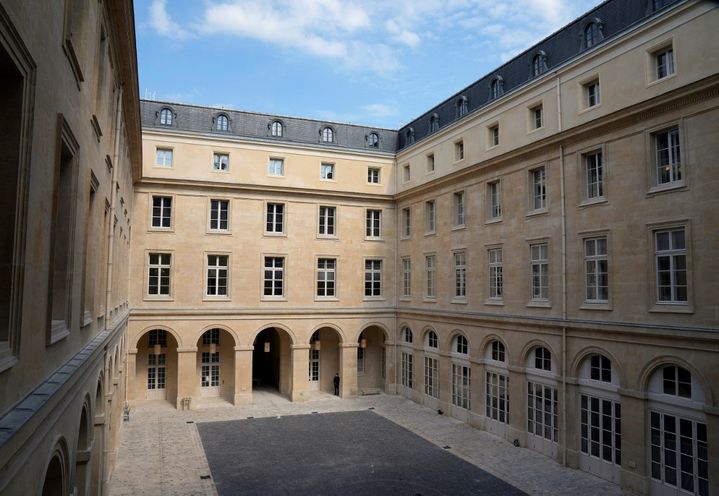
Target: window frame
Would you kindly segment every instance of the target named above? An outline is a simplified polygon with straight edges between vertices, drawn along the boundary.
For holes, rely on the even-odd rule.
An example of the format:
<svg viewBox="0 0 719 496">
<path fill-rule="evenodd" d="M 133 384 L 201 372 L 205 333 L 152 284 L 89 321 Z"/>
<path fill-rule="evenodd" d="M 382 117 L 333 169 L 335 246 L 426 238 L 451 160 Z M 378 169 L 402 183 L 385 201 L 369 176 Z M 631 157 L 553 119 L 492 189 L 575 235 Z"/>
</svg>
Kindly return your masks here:
<svg viewBox="0 0 719 496">
<path fill-rule="evenodd" d="M 426 156 L 426 173 L 427 175 L 432 174 L 435 172 L 435 154 L 433 153 L 428 153 Z"/>
<path fill-rule="evenodd" d="M 231 233 L 231 199 L 219 197 L 210 197 L 208 200 L 208 217 L 207 232 L 214 234 L 227 234 Z M 218 211 L 218 227 L 214 228 L 212 226 L 213 218 L 213 202 L 218 202 L 218 207 L 222 202 L 226 202 L 227 207 L 226 212 L 226 216 L 227 228 L 223 229 L 221 227 L 221 207 Z"/>
<path fill-rule="evenodd" d="M 263 236 L 286 236 L 287 234 L 287 202 L 267 201 L 265 203 L 263 221 Z M 273 206 L 282 205 L 282 229 L 269 231 L 267 229 L 269 218 L 271 205 Z M 277 223 L 277 213 L 274 211 L 272 223 L 275 228 Z"/>
<path fill-rule="evenodd" d="M 501 221 L 503 216 L 502 195 L 502 183 L 501 178 L 496 178 L 491 180 L 487 181 L 487 195 L 486 193 L 487 201 L 487 217 L 486 222 L 488 223 Z"/>
<path fill-rule="evenodd" d="M 155 158 L 154 167 L 165 169 L 170 169 L 174 167 L 174 149 L 171 147 L 165 147 L 157 146 L 155 149 Z M 163 160 L 164 163 L 160 164 L 158 160 L 162 151 L 166 154 L 169 152 L 169 164 L 166 163 L 166 160 Z"/>
<path fill-rule="evenodd" d="M 436 295 L 437 285 L 437 260 L 436 253 L 426 253 L 424 256 L 424 292 L 423 299 L 426 301 L 435 301 L 437 297 Z"/>
<path fill-rule="evenodd" d="M 401 239 L 410 239 L 412 232 L 412 221 L 411 206 L 406 206 L 401 209 Z"/>
<path fill-rule="evenodd" d="M 500 137 L 500 127 L 498 121 L 493 123 L 487 126 L 488 139 L 487 150 L 493 149 L 499 146 L 501 142 Z"/>
<path fill-rule="evenodd" d="M 319 204 L 317 207 L 317 237 L 327 239 L 338 239 L 338 218 L 337 213 L 338 211 L 337 206 L 333 205 Z M 322 233 L 323 220 L 325 221 L 324 226 L 326 231 Z M 323 209 L 326 209 L 326 213 L 323 217 Z M 333 215 L 327 215 L 331 209 Z M 331 234 L 329 231 L 328 227 L 331 227 Z M 331 219 L 331 223 L 326 222 Z"/>
<path fill-rule="evenodd" d="M 452 266 L 453 292 L 452 303 L 466 303 L 468 297 L 467 284 L 467 272 L 468 266 L 467 259 L 468 255 L 467 250 L 462 249 L 452 251 Z"/>
<path fill-rule="evenodd" d="M 330 126 L 324 126 L 320 131 L 320 141 L 323 143 L 335 143 L 335 133 L 334 129 Z"/>
<path fill-rule="evenodd" d="M 412 295 L 412 264 L 410 256 L 401 257 L 402 277 L 402 291 L 400 299 L 411 299 Z"/>
<path fill-rule="evenodd" d="M 321 162 L 320 165 L 320 176 L 319 174 L 320 181 L 331 182 L 336 182 L 336 168 L 335 163 L 329 162 Z"/>
<path fill-rule="evenodd" d="M 384 300 L 384 258 L 380 257 L 363 257 L 363 274 L 364 280 L 363 301 L 380 300 Z M 368 269 L 367 264 L 378 262 L 378 268 L 372 267 Z M 367 294 L 367 284 L 369 282 L 373 285 L 369 294 Z M 378 284 L 379 288 L 377 294 L 375 294 L 374 284 Z M 367 278 L 368 274 L 373 274 L 373 276 L 368 282 Z M 374 274 L 378 274 L 375 280 Z"/>
<path fill-rule="evenodd" d="M 288 257 L 286 254 L 272 253 L 263 253 L 261 255 L 260 288 L 261 301 L 287 301 L 287 287 Z M 276 281 L 280 281 L 281 285 L 281 294 L 266 294 L 266 284 L 268 280 L 266 274 L 268 267 L 268 259 L 273 259 L 273 264 L 268 268 L 272 273 L 270 289 L 272 293 L 276 291 Z M 281 268 L 276 266 L 276 260 L 282 260 Z M 281 277 L 278 279 L 276 275 L 278 271 L 281 271 Z"/>
<path fill-rule="evenodd" d="M 529 306 L 548 306 L 551 298 L 551 283 L 550 260 L 550 244 L 548 239 L 538 239 L 529 241 L 530 269 L 529 273 L 530 279 L 529 287 L 530 291 L 530 301 Z M 540 285 L 538 286 L 539 292 L 538 296 L 535 285 L 535 267 L 539 268 Z M 534 253 L 534 248 L 538 248 L 541 256 L 542 246 L 546 254 L 545 258 L 535 258 Z M 541 285 L 542 273 L 546 281 L 546 286 Z M 542 288 L 546 288 L 546 294 L 543 293 Z"/>
<path fill-rule="evenodd" d="M 204 288 L 203 300 L 231 300 L 231 252 L 213 252 L 204 252 L 205 283 Z M 219 280 L 223 269 L 225 272 L 225 294 L 210 294 L 209 290 L 210 288 L 209 284 L 211 276 L 211 271 L 215 271 L 216 287 L 219 290 Z M 217 264 L 211 266 L 210 261 L 210 257 L 217 257 Z M 226 265 L 219 264 L 221 257 L 225 257 Z"/>
<path fill-rule="evenodd" d="M 375 167 L 369 166 L 367 170 L 367 184 L 372 185 L 381 185 L 381 167 Z"/>
<path fill-rule="evenodd" d="M 223 173 L 230 173 L 230 152 L 221 152 L 213 151 L 212 168 L 212 172 Z M 226 168 L 222 169 L 222 158 L 226 156 Z M 219 159 L 220 168 L 217 168 Z"/>
<path fill-rule="evenodd" d="M 503 246 L 499 245 L 492 245 L 487 247 L 488 281 L 487 292 L 488 290 L 488 295 L 487 299 L 489 303 L 496 304 L 500 304 L 503 300 L 504 289 L 503 278 Z M 495 256 L 493 261 L 493 255 L 498 253 L 499 257 Z"/>
<path fill-rule="evenodd" d="M 454 230 L 466 228 L 466 199 L 467 195 L 466 190 L 463 189 L 452 192 L 452 227 Z"/>
<path fill-rule="evenodd" d="M 384 210 L 376 208 L 367 208 L 365 211 L 365 240 L 382 240 L 382 230 L 383 224 L 382 219 Z"/>
<path fill-rule="evenodd" d="M 436 234 L 436 199 L 429 199 L 424 202 L 425 208 L 425 236 L 430 235 Z"/>
<path fill-rule="evenodd" d="M 610 277 L 609 238 L 606 232 L 600 232 L 592 234 L 588 233 L 581 238 L 581 242 L 584 283 L 584 292 L 583 305 L 590 307 L 594 307 L 598 305 L 609 306 L 611 295 Z M 588 263 L 594 264 L 595 276 L 599 273 L 599 263 L 605 261 L 606 298 L 599 298 L 599 289 L 600 287 L 598 278 L 594 285 L 597 297 L 593 299 L 589 299 L 589 282 Z M 599 240 L 604 240 L 605 250 L 604 254 L 598 254 L 596 250 Z M 587 246 L 588 242 L 593 242 L 595 247 L 594 255 L 587 255 Z"/>
<path fill-rule="evenodd" d="M 597 74 L 584 80 L 581 84 L 581 104 L 580 108 L 582 112 L 592 110 L 600 107 L 602 102 L 601 93 L 601 88 L 599 75 Z"/>
<path fill-rule="evenodd" d="M 454 161 L 455 163 L 463 161 L 465 157 L 465 150 L 463 138 L 454 142 Z"/>
<path fill-rule="evenodd" d="M 145 262 L 144 266 L 143 301 L 160 300 L 173 300 L 174 296 L 173 285 L 174 281 L 173 272 L 173 263 L 175 256 L 174 250 L 158 250 L 146 249 L 144 253 L 144 258 Z M 165 268 L 168 269 L 168 294 L 163 294 L 159 291 L 161 284 L 157 283 L 158 293 L 150 293 L 150 284 L 151 270 L 155 267 L 158 271 L 156 278 L 162 278 L 160 270 Z M 169 261 L 166 265 L 160 262 L 156 264 L 151 263 L 151 255 L 165 255 L 169 256 Z"/>
<path fill-rule="evenodd" d="M 163 193 L 149 193 L 149 217 L 148 231 L 163 232 L 174 232 L 174 217 L 176 206 L 175 195 Z M 163 225 L 156 226 L 153 224 L 155 219 L 154 212 L 154 208 L 155 198 L 171 199 L 169 208 L 170 210 L 169 216 L 165 217 L 163 211 L 167 207 L 161 206 L 160 207 L 162 215 L 160 217 L 160 224 L 162 224 L 162 219 L 169 218 L 169 226 L 161 226 Z"/>
<path fill-rule="evenodd" d="M 270 156 L 268 160 L 268 164 L 267 173 L 268 177 L 285 177 L 285 159 L 280 157 L 274 157 Z M 280 165 L 281 174 L 273 174 L 273 165 L 276 165 L 278 162 Z"/>
<path fill-rule="evenodd" d="M 273 120 L 270 124 L 270 136 L 274 138 L 279 138 L 284 137 L 284 125 L 281 121 L 277 120 Z"/>
<path fill-rule="evenodd" d="M 337 301 L 339 298 L 339 280 L 338 276 L 339 268 L 339 257 L 332 255 L 333 256 L 317 255 L 315 258 L 315 301 Z M 320 294 L 321 283 L 320 278 L 320 274 L 322 271 L 325 275 L 332 274 L 332 280 L 333 286 L 331 290 L 332 294 L 328 294 L 329 291 L 327 287 L 328 280 L 327 278 L 323 281 L 325 285 L 324 290 L 324 294 Z M 320 267 L 320 261 L 333 261 L 333 267 Z"/>
<path fill-rule="evenodd" d="M 223 113 L 217 115 L 215 119 L 215 123 L 214 130 L 220 132 L 228 132 L 230 128 L 230 121 L 229 116 Z M 220 125 L 222 121 L 225 125 Z"/>
<path fill-rule="evenodd" d="M 548 212 L 548 182 L 547 165 L 543 164 L 538 166 L 533 167 L 528 170 L 528 215 Z"/>
</svg>

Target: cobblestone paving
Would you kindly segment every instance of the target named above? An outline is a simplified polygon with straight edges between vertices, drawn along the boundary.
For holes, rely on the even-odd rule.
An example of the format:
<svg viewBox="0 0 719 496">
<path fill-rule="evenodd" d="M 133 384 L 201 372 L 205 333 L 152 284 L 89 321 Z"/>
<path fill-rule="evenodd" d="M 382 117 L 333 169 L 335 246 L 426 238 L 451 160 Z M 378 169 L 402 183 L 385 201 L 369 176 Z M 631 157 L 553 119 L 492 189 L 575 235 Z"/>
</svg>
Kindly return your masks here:
<svg viewBox="0 0 719 496">
<path fill-rule="evenodd" d="M 375 412 L 439 446 L 451 446 L 452 453 L 531 495 L 573 496 L 578 495 L 623 495 L 617 486 L 580 471 L 564 468 L 550 459 L 528 449 L 514 447 L 508 442 L 449 417 L 437 415 L 434 411 L 399 396 L 389 395 L 370 396 L 349 400 L 321 394 L 303 403 L 292 403 L 272 393 L 255 392 L 255 405 L 236 407 L 220 401 L 206 401 L 202 410 L 178 411 L 166 402 L 146 402 L 133 406 L 129 421 L 123 424 L 117 464 L 110 482 L 110 496 L 217 495 L 212 479 L 201 478 L 211 474 L 195 423 L 203 422 L 301 414 L 365 410 L 373 407 Z"/>
</svg>

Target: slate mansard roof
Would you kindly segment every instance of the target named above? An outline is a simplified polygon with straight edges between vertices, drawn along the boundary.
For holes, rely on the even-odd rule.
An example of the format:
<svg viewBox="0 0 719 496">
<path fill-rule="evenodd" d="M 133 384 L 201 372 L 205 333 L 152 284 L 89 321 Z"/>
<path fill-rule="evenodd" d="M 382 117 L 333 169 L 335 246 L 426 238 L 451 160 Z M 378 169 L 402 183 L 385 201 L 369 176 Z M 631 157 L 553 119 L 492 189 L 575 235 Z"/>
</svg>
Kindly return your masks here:
<svg viewBox="0 0 719 496">
<path fill-rule="evenodd" d="M 156 101 L 140 100 L 142 127 L 169 130 L 186 131 L 224 136 L 255 139 L 271 142 L 325 146 L 329 147 L 395 153 L 397 146 L 397 131 L 364 126 L 292 117 L 279 116 L 226 109 Z M 160 124 L 160 112 L 164 109 L 169 109 L 172 113 L 172 125 Z M 216 119 L 223 114 L 228 120 L 228 126 L 226 131 L 217 130 Z M 333 142 L 322 142 L 322 131 L 329 126 L 333 134 Z M 275 121 L 282 124 L 282 136 L 273 136 L 271 126 Z M 370 146 L 369 136 L 374 132 L 378 138 L 377 146 Z"/>
</svg>

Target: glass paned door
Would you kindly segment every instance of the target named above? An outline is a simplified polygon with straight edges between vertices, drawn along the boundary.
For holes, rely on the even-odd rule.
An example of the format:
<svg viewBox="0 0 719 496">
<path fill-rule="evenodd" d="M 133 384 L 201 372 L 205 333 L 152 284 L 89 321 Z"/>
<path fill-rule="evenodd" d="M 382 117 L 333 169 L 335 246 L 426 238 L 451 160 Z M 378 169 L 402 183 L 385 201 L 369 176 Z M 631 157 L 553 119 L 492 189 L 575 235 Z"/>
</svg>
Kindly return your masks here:
<svg viewBox="0 0 719 496">
<path fill-rule="evenodd" d="M 621 462 L 621 408 L 620 403 L 586 394 L 582 394 L 580 399 L 581 405 L 580 425 L 581 435 L 581 451 L 580 468 L 605 479 L 618 483 L 620 482 Z"/>
<path fill-rule="evenodd" d="M 310 389 L 317 390 L 319 389 L 320 369 L 320 350 L 310 349 L 309 352 L 309 381 Z"/>
<path fill-rule="evenodd" d="M 220 357 L 219 352 L 202 352 L 201 357 L 201 390 L 202 396 L 218 396 L 220 392 Z"/>
<path fill-rule="evenodd" d="M 148 354 L 147 381 L 147 400 L 162 400 L 166 399 L 166 354 Z"/>
</svg>

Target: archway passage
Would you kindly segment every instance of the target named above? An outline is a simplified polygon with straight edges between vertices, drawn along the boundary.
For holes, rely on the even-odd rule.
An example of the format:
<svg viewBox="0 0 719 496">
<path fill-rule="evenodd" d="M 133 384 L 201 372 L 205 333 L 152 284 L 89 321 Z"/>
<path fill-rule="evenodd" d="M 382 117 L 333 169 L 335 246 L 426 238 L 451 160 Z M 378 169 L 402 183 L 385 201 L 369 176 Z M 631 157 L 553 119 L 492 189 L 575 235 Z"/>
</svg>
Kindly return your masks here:
<svg viewBox="0 0 719 496">
<path fill-rule="evenodd" d="M 236 344 L 233 337 L 228 331 L 218 328 L 213 328 L 204 332 L 197 342 L 196 375 L 199 379 L 200 397 L 221 397 L 228 401 L 233 401 L 235 392 L 235 363 L 234 348 Z"/>
<path fill-rule="evenodd" d="M 357 375 L 358 389 L 362 392 L 366 393 L 375 390 L 385 391 L 386 369 L 386 351 L 385 346 L 386 336 L 384 331 L 379 326 L 371 326 L 362 331 L 358 340 L 357 357 Z"/>
<path fill-rule="evenodd" d="M 63 469 L 63 465 L 59 455 L 56 454 L 51 460 L 47 470 L 43 486 L 42 496 L 65 496 L 65 485 Z"/>
<path fill-rule="evenodd" d="M 283 330 L 271 327 L 263 330 L 256 337 L 254 342 L 252 370 L 252 379 L 253 389 L 274 389 L 283 394 L 288 394 L 291 387 L 291 340 L 288 334 Z"/>
<path fill-rule="evenodd" d="M 172 334 L 162 329 L 152 329 L 147 332 L 139 339 L 137 347 L 135 378 L 128 395 L 132 399 L 145 400 L 165 400 L 175 404 L 177 396 L 177 377 L 178 365 L 177 342 Z"/>
<path fill-rule="evenodd" d="M 335 374 L 342 375 L 341 370 L 339 344 L 341 340 L 340 336 L 336 330 L 330 327 L 323 327 L 312 334 L 310 341 L 308 379 L 310 390 L 321 391 L 332 394 L 334 393 L 334 380 Z"/>
</svg>

